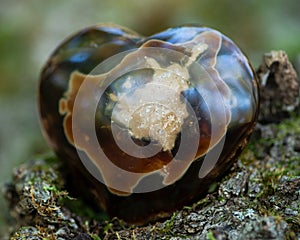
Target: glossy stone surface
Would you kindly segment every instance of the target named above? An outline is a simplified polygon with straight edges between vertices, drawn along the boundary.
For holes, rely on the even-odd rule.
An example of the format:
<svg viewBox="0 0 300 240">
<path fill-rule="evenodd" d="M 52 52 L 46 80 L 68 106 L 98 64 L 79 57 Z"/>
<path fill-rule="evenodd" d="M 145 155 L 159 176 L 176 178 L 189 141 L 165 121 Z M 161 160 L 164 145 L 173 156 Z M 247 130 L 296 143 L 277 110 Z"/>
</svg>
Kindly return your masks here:
<svg viewBox="0 0 300 240">
<path fill-rule="evenodd" d="M 103 24 L 84 29 L 63 42 L 50 57 L 41 74 L 39 93 L 39 107 L 42 126 L 49 143 L 66 166 L 65 172 L 69 178 L 69 183 L 82 195 L 112 216 L 116 216 L 129 222 L 142 223 L 167 216 L 173 211 L 198 199 L 205 194 L 210 185 L 222 177 L 230 167 L 247 142 L 257 118 L 259 100 L 257 82 L 250 64 L 246 58 L 232 41 L 217 31 L 207 28 L 195 26 L 187 26 L 172 28 L 149 37 L 144 37 L 120 26 Z"/>
</svg>

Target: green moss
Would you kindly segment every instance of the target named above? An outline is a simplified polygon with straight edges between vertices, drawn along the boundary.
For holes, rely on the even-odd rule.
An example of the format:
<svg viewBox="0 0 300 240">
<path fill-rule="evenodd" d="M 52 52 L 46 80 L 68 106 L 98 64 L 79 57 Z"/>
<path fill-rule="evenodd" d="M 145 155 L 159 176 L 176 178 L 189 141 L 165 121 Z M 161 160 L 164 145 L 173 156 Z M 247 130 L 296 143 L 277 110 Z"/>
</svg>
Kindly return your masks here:
<svg viewBox="0 0 300 240">
<path fill-rule="evenodd" d="M 101 240 L 101 238 L 97 235 L 94 234 L 90 235 L 93 240 Z"/>
<path fill-rule="evenodd" d="M 296 112 L 294 112 L 291 117 L 285 120 L 281 123 L 277 125 L 278 129 L 285 131 L 287 133 L 291 131 L 292 128 L 295 133 L 300 133 L 300 114 Z"/>
<path fill-rule="evenodd" d="M 110 219 L 109 218 L 104 212 L 98 211 L 97 211 L 87 204 L 82 200 L 77 198 L 72 198 L 68 196 L 69 197 L 62 198 L 61 200 L 61 204 L 69 209 L 74 213 L 79 216 L 84 217 L 91 219 L 94 219 L 101 222 L 103 221 L 107 221 Z"/>
<path fill-rule="evenodd" d="M 162 235 L 171 236 L 175 236 L 173 232 L 174 222 L 175 224 L 175 219 L 178 213 L 176 212 L 174 212 L 172 216 L 166 221 L 165 222 L 163 228 L 160 228 L 159 231 Z"/>
<path fill-rule="evenodd" d="M 208 191 L 208 193 L 212 193 L 215 192 L 218 187 L 219 183 L 217 182 L 213 182 L 215 183 L 210 184 Z"/>
<path fill-rule="evenodd" d="M 278 181 L 285 175 L 291 177 L 295 177 L 300 175 L 300 166 L 299 168 L 300 155 L 290 156 L 282 155 L 282 159 L 273 166 L 265 165 L 263 160 L 265 153 L 266 149 L 270 149 L 271 147 L 275 145 L 278 147 L 279 151 L 286 152 L 287 146 L 283 144 L 285 138 L 291 134 L 291 128 L 294 135 L 300 134 L 300 115 L 293 118 L 288 119 L 279 124 L 271 126 L 276 134 L 272 136 L 264 138 L 252 139 L 240 157 L 241 162 L 246 166 L 254 163 L 255 168 L 260 170 L 263 181 L 265 187 L 264 192 L 266 194 L 270 194 L 276 190 Z"/>
<path fill-rule="evenodd" d="M 292 130 L 294 135 L 300 134 L 300 115 L 298 114 L 298 115 L 294 114 L 294 117 L 289 118 L 285 120 L 278 124 L 272 124 L 268 125 L 276 132 L 276 136 L 262 137 L 251 139 L 247 147 L 244 151 L 242 159 L 246 160 L 245 159 L 245 153 L 248 157 L 252 155 L 255 157 L 250 157 L 251 160 L 254 160 L 258 158 L 264 154 L 266 149 L 279 142 L 282 142 L 285 138 L 291 134 L 291 130 Z M 249 151 L 250 149 L 250 152 L 246 152 Z"/>
<path fill-rule="evenodd" d="M 212 231 L 210 231 L 212 230 L 208 231 L 207 236 L 206 236 L 208 240 L 216 240 L 214 236 Z"/>
</svg>

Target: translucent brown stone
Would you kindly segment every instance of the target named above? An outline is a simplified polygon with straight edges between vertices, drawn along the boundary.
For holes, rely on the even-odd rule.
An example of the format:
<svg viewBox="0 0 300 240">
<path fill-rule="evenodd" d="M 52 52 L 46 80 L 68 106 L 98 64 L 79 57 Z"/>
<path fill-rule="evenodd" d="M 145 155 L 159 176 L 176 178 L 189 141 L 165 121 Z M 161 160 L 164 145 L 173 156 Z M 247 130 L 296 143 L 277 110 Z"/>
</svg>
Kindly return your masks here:
<svg viewBox="0 0 300 240">
<path fill-rule="evenodd" d="M 122 27 L 109 24 L 103 24 L 83 29 L 63 42 L 50 57 L 41 74 L 39 90 L 39 110 L 44 133 L 50 145 L 66 166 L 64 170 L 69 179 L 69 185 L 95 206 L 102 209 L 111 216 L 116 216 L 129 222 L 142 223 L 167 216 L 173 211 L 202 197 L 206 192 L 210 185 L 222 177 L 231 166 L 247 143 L 257 118 L 259 99 L 257 82 L 251 66 L 247 59 L 232 41 L 217 31 L 207 28 L 195 26 L 185 26 L 169 29 L 149 37 L 144 37 Z"/>
</svg>

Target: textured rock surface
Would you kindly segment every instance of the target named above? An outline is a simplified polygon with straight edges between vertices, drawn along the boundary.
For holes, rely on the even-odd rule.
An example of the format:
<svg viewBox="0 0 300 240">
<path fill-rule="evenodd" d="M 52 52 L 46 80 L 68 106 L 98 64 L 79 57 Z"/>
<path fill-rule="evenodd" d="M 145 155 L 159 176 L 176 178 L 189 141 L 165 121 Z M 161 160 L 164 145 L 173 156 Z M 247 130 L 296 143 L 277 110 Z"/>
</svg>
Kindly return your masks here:
<svg viewBox="0 0 300 240">
<path fill-rule="evenodd" d="M 259 118 L 259 121 L 264 122 L 280 122 L 284 118 L 288 117 L 294 112 L 297 107 L 299 103 L 299 82 L 297 76 L 297 74 L 292 65 L 289 61 L 288 57 L 284 51 L 271 51 L 270 53 L 266 53 L 263 57 L 263 61 L 257 72 L 260 81 L 261 91 L 261 110 Z"/>
<path fill-rule="evenodd" d="M 294 98 L 288 101 L 294 106 L 294 110 L 286 115 L 286 107 L 276 108 L 276 117 L 280 115 L 280 121 L 262 121 L 257 126 L 250 143 L 228 175 L 220 182 L 213 185 L 205 198 L 192 206 L 187 206 L 181 210 L 174 213 L 171 218 L 141 227 L 129 226 L 117 219 L 108 220 L 103 214 L 94 212 L 79 199 L 72 199 L 64 189 L 64 182 L 59 173 L 59 162 L 52 157 L 34 161 L 20 167 L 14 171 L 12 181 L 6 185 L 4 192 L 12 217 L 10 233 L 12 239 L 126 239 L 227 239 L 300 239 L 300 114 L 298 110 L 298 94 L 293 94 Z M 263 100 L 262 108 L 263 120 L 272 113 L 268 109 L 267 100 Z M 285 74 L 281 74 L 282 78 L 276 80 L 279 86 L 286 83 Z M 262 89 L 262 93 L 268 95 L 267 84 Z M 269 78 L 280 75 L 280 73 L 268 74 Z M 279 87 L 271 90 L 285 92 Z M 279 66 L 276 71 L 283 71 Z M 282 98 L 278 98 L 277 105 Z M 267 78 L 268 82 L 273 80 Z"/>
</svg>

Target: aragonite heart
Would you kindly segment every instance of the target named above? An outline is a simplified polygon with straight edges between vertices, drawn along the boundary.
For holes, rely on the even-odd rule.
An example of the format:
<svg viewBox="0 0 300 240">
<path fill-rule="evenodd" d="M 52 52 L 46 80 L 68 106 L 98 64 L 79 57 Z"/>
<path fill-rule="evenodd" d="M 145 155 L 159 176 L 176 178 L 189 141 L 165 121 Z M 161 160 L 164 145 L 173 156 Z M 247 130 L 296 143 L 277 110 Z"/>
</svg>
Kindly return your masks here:
<svg viewBox="0 0 300 240">
<path fill-rule="evenodd" d="M 143 223 L 167 216 L 173 211 L 197 200 L 205 194 L 210 185 L 222 177 L 231 166 L 247 143 L 257 118 L 259 101 L 257 82 L 251 66 L 247 59 L 233 42 L 216 30 L 197 26 L 186 26 L 171 28 L 149 37 L 144 37 L 128 29 L 110 24 L 102 24 L 83 29 L 63 42 L 50 57 L 41 74 L 39 90 L 39 107 L 42 126 L 46 137 L 50 145 L 65 165 L 65 171 L 73 188 L 85 198 L 91 200 L 95 206 L 101 208 L 111 216 L 116 216 L 128 222 Z"/>
</svg>

